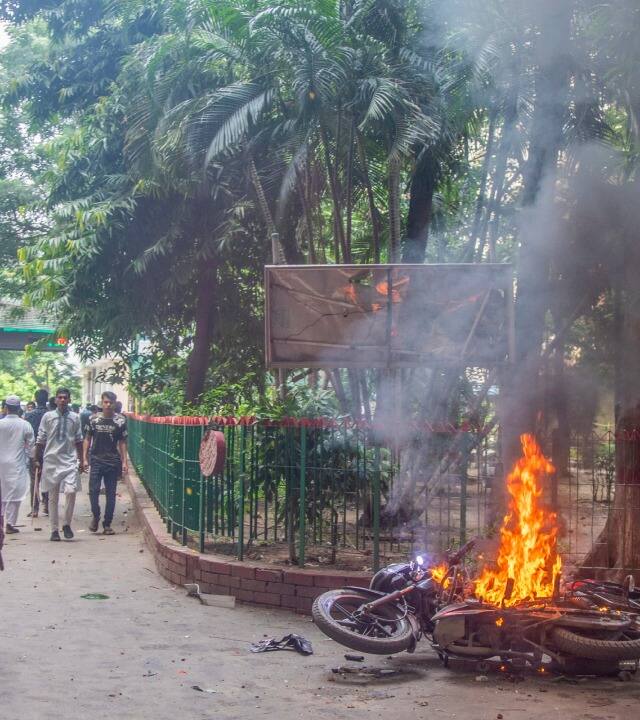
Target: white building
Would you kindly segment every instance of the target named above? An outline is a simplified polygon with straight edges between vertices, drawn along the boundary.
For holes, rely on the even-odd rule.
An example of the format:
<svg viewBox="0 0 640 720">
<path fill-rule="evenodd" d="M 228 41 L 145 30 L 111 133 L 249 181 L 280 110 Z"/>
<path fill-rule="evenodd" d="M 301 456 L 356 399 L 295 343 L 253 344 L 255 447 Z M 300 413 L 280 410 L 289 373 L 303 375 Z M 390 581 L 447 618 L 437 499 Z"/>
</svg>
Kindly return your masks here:
<svg viewBox="0 0 640 720">
<path fill-rule="evenodd" d="M 110 375 L 113 375 L 114 363 L 113 359 L 109 358 L 102 358 L 90 364 L 82 365 L 79 372 L 81 377 L 82 393 L 81 403 L 83 407 L 88 402 L 100 406 L 101 394 L 105 391 L 113 391 L 117 396 L 118 400 L 122 402 L 124 411 L 133 410 L 133 400 L 129 395 L 126 385 L 122 384 L 113 384 L 107 381 Z"/>
</svg>

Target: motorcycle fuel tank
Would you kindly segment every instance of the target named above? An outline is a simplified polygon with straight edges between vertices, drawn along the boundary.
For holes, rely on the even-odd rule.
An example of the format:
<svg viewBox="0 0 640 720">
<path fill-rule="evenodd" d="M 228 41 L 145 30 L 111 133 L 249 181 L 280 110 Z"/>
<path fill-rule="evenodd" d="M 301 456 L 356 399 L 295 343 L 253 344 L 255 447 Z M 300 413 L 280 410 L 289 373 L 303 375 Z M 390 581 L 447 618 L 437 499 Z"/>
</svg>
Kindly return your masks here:
<svg viewBox="0 0 640 720">
<path fill-rule="evenodd" d="M 434 641 L 441 649 L 445 650 L 456 641 L 464 640 L 465 635 L 465 617 L 460 615 L 443 618 L 436 623 L 433 634 Z"/>
</svg>

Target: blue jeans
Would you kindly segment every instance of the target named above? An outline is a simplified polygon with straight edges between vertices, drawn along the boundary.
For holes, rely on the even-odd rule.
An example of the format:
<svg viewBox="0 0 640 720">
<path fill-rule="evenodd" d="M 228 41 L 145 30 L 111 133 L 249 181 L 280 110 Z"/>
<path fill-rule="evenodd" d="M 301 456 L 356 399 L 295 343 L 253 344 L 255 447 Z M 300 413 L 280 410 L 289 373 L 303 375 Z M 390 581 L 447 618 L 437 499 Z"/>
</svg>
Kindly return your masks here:
<svg viewBox="0 0 640 720">
<path fill-rule="evenodd" d="M 90 468 L 89 487 L 89 492 L 92 515 L 99 520 L 101 513 L 99 501 L 99 497 L 102 481 L 104 481 L 106 500 L 106 504 L 103 525 L 106 527 L 110 526 L 113 518 L 115 507 L 117 482 L 120 472 L 120 467 L 103 464 L 92 460 Z"/>
</svg>

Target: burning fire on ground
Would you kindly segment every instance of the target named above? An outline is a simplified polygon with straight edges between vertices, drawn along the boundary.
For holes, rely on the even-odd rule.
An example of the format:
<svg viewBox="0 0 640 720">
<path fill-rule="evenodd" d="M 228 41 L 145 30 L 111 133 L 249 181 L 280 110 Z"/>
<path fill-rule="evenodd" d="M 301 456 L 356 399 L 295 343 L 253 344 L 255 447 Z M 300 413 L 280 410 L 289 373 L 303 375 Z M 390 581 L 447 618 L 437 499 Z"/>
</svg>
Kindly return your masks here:
<svg viewBox="0 0 640 720">
<path fill-rule="evenodd" d="M 561 559 L 556 550 L 557 528 L 555 513 L 546 510 L 539 501 L 542 494 L 542 478 L 555 470 L 544 455 L 532 435 L 521 435 L 523 454 L 507 478 L 507 489 L 509 496 L 508 510 L 500 533 L 500 545 L 495 568 L 485 568 L 475 583 L 475 596 L 483 601 L 496 605 L 513 606 L 525 601 L 552 597 L 561 568 Z"/>
</svg>

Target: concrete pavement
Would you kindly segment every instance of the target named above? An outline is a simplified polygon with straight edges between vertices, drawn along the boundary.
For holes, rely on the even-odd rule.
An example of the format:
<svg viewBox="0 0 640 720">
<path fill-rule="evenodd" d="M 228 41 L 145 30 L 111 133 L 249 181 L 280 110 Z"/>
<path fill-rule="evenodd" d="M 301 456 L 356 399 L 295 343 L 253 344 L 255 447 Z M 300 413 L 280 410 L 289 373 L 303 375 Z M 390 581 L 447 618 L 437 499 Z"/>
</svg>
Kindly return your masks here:
<svg viewBox="0 0 640 720">
<path fill-rule="evenodd" d="M 640 681 L 623 682 L 608 679 L 574 683 L 535 677 L 514 685 L 501 676 L 490 675 L 487 682 L 478 682 L 472 666 L 442 668 L 426 642 L 415 655 L 365 658 L 369 666 L 403 669 L 399 677 L 385 680 L 339 679 L 329 671 L 344 661 L 345 650 L 319 633 L 307 617 L 239 605 L 234 609 L 207 608 L 166 582 L 156 572 L 136 526 L 126 488 L 120 484 L 114 537 L 91 534 L 87 528 L 90 518 L 87 494 L 78 497 L 74 541 L 51 544 L 46 517 L 32 522 L 21 513 L 21 534 L 8 537 L 4 553 L 7 569 L 0 576 L 0 716 L 5 720 L 101 720 L 105 718 L 140 720 L 271 718 L 286 720 L 297 718 L 451 718 L 473 720 L 547 718 L 569 720 L 631 720 L 640 709 Z M 250 642 L 291 632 L 303 634 L 313 642 L 315 654 L 305 658 L 289 651 L 254 655 L 248 651 Z M 106 600 L 82 599 L 87 592 L 108 595 Z"/>
</svg>

